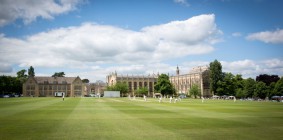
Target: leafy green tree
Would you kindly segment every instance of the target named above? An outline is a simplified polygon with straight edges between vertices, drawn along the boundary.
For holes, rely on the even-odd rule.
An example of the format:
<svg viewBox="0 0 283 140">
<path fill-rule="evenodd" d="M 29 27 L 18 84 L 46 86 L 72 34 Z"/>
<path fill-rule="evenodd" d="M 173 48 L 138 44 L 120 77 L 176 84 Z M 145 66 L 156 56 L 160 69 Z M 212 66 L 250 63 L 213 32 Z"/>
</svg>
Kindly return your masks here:
<svg viewBox="0 0 283 140">
<path fill-rule="evenodd" d="M 261 81 L 259 82 L 257 82 L 255 86 L 254 93 L 254 97 L 258 97 L 262 99 L 264 99 L 267 95 L 268 94 L 267 91 L 267 87 L 265 83 Z"/>
<path fill-rule="evenodd" d="M 144 87 L 140 87 L 142 88 L 137 89 L 136 92 L 139 96 L 143 95 L 147 95 L 148 93 L 148 88 Z"/>
<path fill-rule="evenodd" d="M 220 81 L 222 81 L 222 66 L 220 62 L 216 60 L 214 60 L 214 61 L 210 63 L 210 67 L 209 68 L 210 72 L 209 77 L 210 75 L 210 89 L 213 95 L 216 93 L 217 93 L 218 83 Z"/>
<path fill-rule="evenodd" d="M 244 90 L 241 88 L 237 88 L 236 91 L 236 95 L 234 95 L 238 98 L 245 98 Z"/>
<path fill-rule="evenodd" d="M 190 90 L 189 89 L 190 96 L 194 96 L 194 98 L 198 98 L 196 97 L 201 95 L 201 93 L 200 89 L 197 84 L 193 84 Z"/>
<path fill-rule="evenodd" d="M 224 73 L 224 78 L 220 81 L 217 82 L 217 87 L 218 85 L 217 91 L 218 95 L 233 95 L 234 97 L 236 90 L 236 83 L 235 76 L 231 73 Z"/>
<path fill-rule="evenodd" d="M 158 78 L 158 80 L 154 87 L 154 89 L 162 94 L 163 96 L 168 94 L 171 95 L 175 93 L 175 90 L 173 86 L 169 80 L 169 78 L 167 74 L 161 74 Z"/>
<path fill-rule="evenodd" d="M 120 91 L 120 92 L 122 95 L 123 97 L 127 92 L 128 94 L 128 85 L 126 83 L 122 82 L 117 82 L 116 84 L 111 86 L 107 86 L 106 89 L 109 91 Z"/>
<path fill-rule="evenodd" d="M 56 72 L 51 76 L 54 77 L 64 77 L 65 75 L 65 73 L 63 72 Z"/>
<path fill-rule="evenodd" d="M 283 93 L 283 77 L 281 77 L 280 80 L 277 81 L 273 90 L 274 95 L 279 95 L 280 96 L 281 95 L 282 97 Z"/>
<path fill-rule="evenodd" d="M 243 93 L 245 97 L 252 97 L 253 96 L 256 82 L 254 79 L 250 78 L 249 78 L 245 80 L 244 81 Z"/>
<path fill-rule="evenodd" d="M 28 78 L 28 77 L 25 73 L 26 71 L 27 70 L 23 69 L 17 72 L 17 78 L 21 83 L 22 85 Z"/>
<path fill-rule="evenodd" d="M 28 76 L 30 76 L 34 77 L 35 75 L 34 69 L 31 65 L 30 68 L 28 70 Z"/>
<path fill-rule="evenodd" d="M 27 75 L 25 73 L 26 71 L 27 70 L 23 69 L 17 72 L 17 78 L 27 78 Z"/>
</svg>

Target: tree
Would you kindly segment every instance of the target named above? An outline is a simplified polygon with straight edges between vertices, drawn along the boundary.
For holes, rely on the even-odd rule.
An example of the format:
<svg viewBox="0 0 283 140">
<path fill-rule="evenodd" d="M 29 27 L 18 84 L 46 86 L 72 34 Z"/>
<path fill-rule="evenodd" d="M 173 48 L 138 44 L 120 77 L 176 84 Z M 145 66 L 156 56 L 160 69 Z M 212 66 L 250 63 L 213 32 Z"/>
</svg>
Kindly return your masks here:
<svg viewBox="0 0 283 140">
<path fill-rule="evenodd" d="M 21 93 L 22 89 L 22 82 L 18 79 L 20 78 L 15 77 L 7 76 L 2 75 L 4 76 L 0 76 L 0 88 L 1 94 L 12 94 L 17 93 L 15 94 Z"/>
<path fill-rule="evenodd" d="M 222 80 L 223 77 L 222 72 L 222 67 L 221 63 L 216 60 L 213 61 L 215 62 L 211 62 L 210 65 L 209 70 L 210 68 L 210 75 L 209 73 L 210 79 L 210 89 L 213 95 L 214 94 L 217 92 L 218 85 L 217 83 Z"/>
<path fill-rule="evenodd" d="M 34 77 L 35 75 L 34 69 L 31 65 L 30 68 L 28 70 L 28 76 L 30 76 Z"/>
<path fill-rule="evenodd" d="M 252 97 L 253 96 L 256 82 L 254 79 L 250 78 L 249 78 L 245 80 L 244 81 L 243 93 L 245 97 Z"/>
<path fill-rule="evenodd" d="M 106 89 L 109 91 L 121 91 L 119 92 L 123 95 L 127 93 L 128 93 L 128 85 L 126 83 L 122 82 L 117 82 L 116 84 L 111 86 L 107 86 Z"/>
<path fill-rule="evenodd" d="M 273 93 L 276 95 L 278 95 L 281 96 L 279 95 L 283 96 L 283 77 L 281 77 L 280 80 L 277 81 L 273 90 Z"/>
<path fill-rule="evenodd" d="M 218 95 L 230 95 L 234 96 L 236 91 L 236 83 L 235 76 L 231 73 L 224 73 L 224 77 L 223 79 L 218 81 L 217 84 L 217 90 L 216 90 Z"/>
<path fill-rule="evenodd" d="M 197 98 L 197 96 L 200 96 L 201 92 L 197 84 L 193 84 L 189 92 L 191 96 L 194 96 L 194 98 Z"/>
<path fill-rule="evenodd" d="M 136 92 L 139 96 L 143 95 L 147 95 L 148 93 L 148 88 L 144 87 L 140 87 L 142 88 L 137 89 Z"/>
<path fill-rule="evenodd" d="M 89 83 L 89 80 L 87 79 L 83 79 L 82 82 L 85 83 Z"/>
<path fill-rule="evenodd" d="M 23 69 L 17 72 L 17 78 L 27 78 L 27 75 L 25 73 L 26 71 L 27 70 Z"/>
<path fill-rule="evenodd" d="M 261 81 L 265 83 L 265 84 L 269 86 L 272 82 L 276 82 L 275 83 L 280 79 L 278 76 L 279 75 L 273 75 L 263 74 L 258 76 L 257 75 L 256 80 L 257 82 Z"/>
<path fill-rule="evenodd" d="M 158 78 L 158 80 L 154 87 L 154 89 L 162 94 L 163 96 L 168 94 L 171 95 L 175 93 L 175 90 L 173 86 L 169 80 L 169 79 L 168 75 L 164 74 L 161 74 Z"/>
<path fill-rule="evenodd" d="M 63 72 L 56 72 L 51 76 L 54 77 L 64 77 L 65 75 L 65 73 Z"/>
<path fill-rule="evenodd" d="M 257 82 L 255 86 L 254 93 L 254 97 L 258 97 L 262 99 L 266 98 L 268 93 L 267 92 L 267 86 L 264 82 L 260 81 L 261 82 Z"/>
</svg>

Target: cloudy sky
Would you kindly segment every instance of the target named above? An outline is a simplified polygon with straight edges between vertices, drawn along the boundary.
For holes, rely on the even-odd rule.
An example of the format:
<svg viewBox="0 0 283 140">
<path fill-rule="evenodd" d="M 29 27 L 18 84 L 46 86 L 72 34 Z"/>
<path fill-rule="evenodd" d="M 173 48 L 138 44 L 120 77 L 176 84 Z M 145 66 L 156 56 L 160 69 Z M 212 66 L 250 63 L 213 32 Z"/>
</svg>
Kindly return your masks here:
<svg viewBox="0 0 283 140">
<path fill-rule="evenodd" d="M 56 72 L 65 72 L 66 76 L 78 76 L 89 79 L 92 83 L 98 80 L 105 81 L 107 75 L 116 70 L 118 74 L 141 75 L 146 75 L 154 73 L 166 73 L 175 74 L 176 66 L 179 66 L 181 74 L 187 74 L 192 67 L 208 65 L 216 59 L 222 63 L 223 71 L 235 74 L 242 74 L 245 78 L 250 77 L 254 78 L 260 74 L 276 74 L 283 77 L 283 0 L 277 0 L 118 0 L 10 0 L 0 0 L 0 75 L 15 75 L 20 70 L 34 66 L 36 76 L 50 76 Z"/>
</svg>

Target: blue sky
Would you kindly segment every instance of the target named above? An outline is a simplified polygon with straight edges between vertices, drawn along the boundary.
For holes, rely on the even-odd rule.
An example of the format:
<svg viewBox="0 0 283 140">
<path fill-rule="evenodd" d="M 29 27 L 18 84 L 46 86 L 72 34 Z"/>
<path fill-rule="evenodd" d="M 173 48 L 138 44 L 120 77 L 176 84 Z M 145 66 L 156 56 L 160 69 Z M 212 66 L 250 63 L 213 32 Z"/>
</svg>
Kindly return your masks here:
<svg viewBox="0 0 283 140">
<path fill-rule="evenodd" d="M 215 59 L 219 60 L 223 67 L 223 71 L 235 74 L 242 74 L 245 78 L 250 77 L 254 78 L 260 74 L 275 74 L 283 77 L 283 16 L 282 12 L 283 6 L 283 1 L 279 0 L 118 0 L 48 0 L 44 1 L 32 0 L 1 0 L 0 5 L 0 74 L 9 75 L 16 75 L 17 71 L 33 66 L 35 70 L 36 76 L 50 76 L 55 72 L 65 71 L 66 76 L 79 76 L 83 78 L 88 78 L 92 83 L 99 79 L 104 81 L 107 74 L 116 71 L 120 74 L 146 75 L 154 73 L 169 73 L 174 76 L 177 64 L 182 75 L 188 73 L 193 67 L 207 65 Z"/>
</svg>

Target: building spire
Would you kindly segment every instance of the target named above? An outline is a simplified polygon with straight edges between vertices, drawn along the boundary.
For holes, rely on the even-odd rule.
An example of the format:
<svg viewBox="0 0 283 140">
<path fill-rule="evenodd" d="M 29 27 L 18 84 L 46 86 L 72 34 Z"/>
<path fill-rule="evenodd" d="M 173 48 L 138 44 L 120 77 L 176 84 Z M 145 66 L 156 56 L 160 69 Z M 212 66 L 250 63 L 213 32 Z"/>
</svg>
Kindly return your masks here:
<svg viewBox="0 0 283 140">
<path fill-rule="evenodd" d="M 179 68 L 177 64 L 176 75 L 179 75 L 179 71 L 180 73 Z"/>
</svg>

